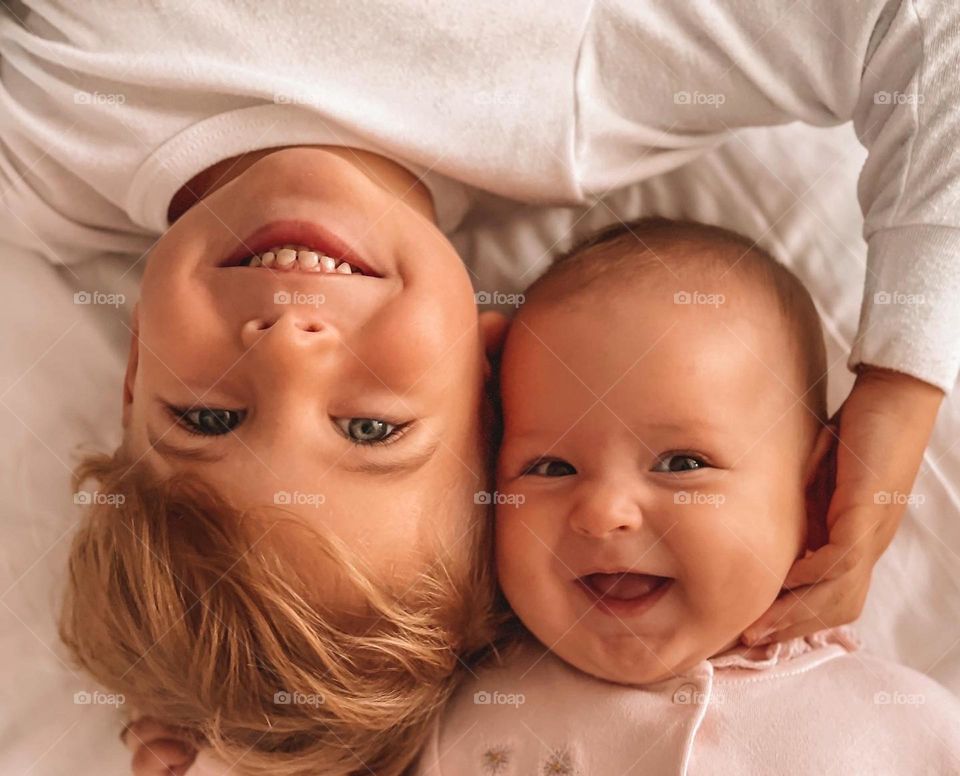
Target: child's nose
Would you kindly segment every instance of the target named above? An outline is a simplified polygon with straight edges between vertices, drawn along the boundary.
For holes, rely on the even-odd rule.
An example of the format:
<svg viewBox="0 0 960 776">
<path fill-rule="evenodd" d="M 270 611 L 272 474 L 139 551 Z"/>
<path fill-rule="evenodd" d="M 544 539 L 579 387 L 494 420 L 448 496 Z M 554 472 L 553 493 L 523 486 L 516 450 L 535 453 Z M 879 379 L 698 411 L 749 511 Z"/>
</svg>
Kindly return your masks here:
<svg viewBox="0 0 960 776">
<path fill-rule="evenodd" d="M 576 533 L 595 538 L 602 538 L 617 532 L 625 532 L 638 530 L 644 521 L 640 506 L 635 497 L 622 488 L 612 484 L 590 487 L 580 499 L 576 500 L 570 513 L 570 526 Z"/>
<path fill-rule="evenodd" d="M 318 316 L 291 311 L 273 317 L 252 319 L 242 323 L 241 338 L 244 346 L 248 348 L 255 346 L 263 347 L 266 342 L 261 343 L 262 338 L 269 336 L 271 343 L 280 346 L 286 345 L 299 346 L 315 343 L 322 338 L 326 340 L 332 339 L 333 329 Z"/>
</svg>

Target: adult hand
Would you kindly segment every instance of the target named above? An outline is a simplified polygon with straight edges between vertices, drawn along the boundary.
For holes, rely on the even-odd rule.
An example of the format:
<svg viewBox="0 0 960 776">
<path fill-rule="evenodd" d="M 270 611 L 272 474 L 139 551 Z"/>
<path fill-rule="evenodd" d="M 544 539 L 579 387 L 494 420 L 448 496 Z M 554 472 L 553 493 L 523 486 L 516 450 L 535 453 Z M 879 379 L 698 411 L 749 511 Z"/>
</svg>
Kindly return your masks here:
<svg viewBox="0 0 960 776">
<path fill-rule="evenodd" d="M 826 520 L 829 542 L 795 562 L 784 583 L 784 591 L 769 609 L 743 633 L 744 644 L 763 644 L 808 635 L 822 629 L 852 622 L 861 615 L 874 566 L 896 534 L 944 394 L 941 389 L 906 374 L 864 365 L 851 392 L 832 421 L 836 423 L 839 415 L 839 434 L 833 449 L 826 455 L 816 478 L 829 499 Z"/>
</svg>

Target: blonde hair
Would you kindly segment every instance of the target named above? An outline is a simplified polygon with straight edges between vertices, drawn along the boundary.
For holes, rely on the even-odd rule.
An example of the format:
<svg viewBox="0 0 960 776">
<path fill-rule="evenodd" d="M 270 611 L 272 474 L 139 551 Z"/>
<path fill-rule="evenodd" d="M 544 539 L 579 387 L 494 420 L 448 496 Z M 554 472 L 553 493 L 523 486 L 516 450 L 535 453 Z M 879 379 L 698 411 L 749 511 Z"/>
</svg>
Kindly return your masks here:
<svg viewBox="0 0 960 776">
<path fill-rule="evenodd" d="M 441 556 L 403 596 L 382 588 L 335 542 L 292 520 L 238 510 L 206 483 L 184 473 L 161 479 L 142 466 L 130 466 L 121 451 L 86 458 L 75 472 L 75 487 L 92 478 L 111 499 L 98 499 L 84 517 L 72 545 L 60 627 L 61 638 L 81 667 L 143 714 L 180 728 L 199 746 L 209 746 L 222 759 L 246 773 L 297 776 L 308 774 L 400 774 L 413 761 L 434 719 L 470 663 L 479 663 L 489 650 L 498 622 L 488 514 L 468 501 L 472 529 L 461 557 Z M 275 540 L 292 532 L 308 532 L 319 563 L 332 563 L 364 602 L 365 616 L 348 619 L 324 604 Z"/>
</svg>

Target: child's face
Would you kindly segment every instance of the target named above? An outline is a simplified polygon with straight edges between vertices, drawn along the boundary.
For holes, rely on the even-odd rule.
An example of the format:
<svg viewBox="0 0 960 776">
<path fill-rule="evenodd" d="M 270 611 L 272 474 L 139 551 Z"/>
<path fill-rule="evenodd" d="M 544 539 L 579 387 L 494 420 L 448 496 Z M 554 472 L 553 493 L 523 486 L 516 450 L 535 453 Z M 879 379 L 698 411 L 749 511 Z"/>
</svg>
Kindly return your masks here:
<svg viewBox="0 0 960 776">
<path fill-rule="evenodd" d="M 659 681 L 731 646 L 775 599 L 791 563 L 803 552 L 805 532 L 804 482 L 807 475 L 806 411 L 797 401 L 797 382 L 775 325 L 776 311 L 739 300 L 718 305 L 674 304 L 675 289 L 665 280 L 660 288 L 617 290 L 601 301 L 585 299 L 562 308 L 542 305 L 523 310 L 510 331 L 504 353 L 502 384 L 505 433 L 498 466 L 497 549 L 500 584 L 517 615 L 543 644 L 580 670 L 614 681 L 635 684 Z"/>
<path fill-rule="evenodd" d="M 469 279 L 455 251 L 431 221 L 339 155 L 302 147 L 269 154 L 183 215 L 153 248 L 145 273 L 125 387 L 124 425 L 129 449 L 161 472 L 194 469 L 241 507 L 277 504 L 332 532 L 385 574 L 406 577 L 419 556 L 435 552 L 434 540 L 453 544 L 466 530 L 466 509 L 452 508 L 483 482 L 479 440 L 485 364 L 482 335 Z M 221 264 L 261 226 L 281 219 L 315 221 L 350 244 L 368 265 L 369 275 L 311 274 Z M 190 433 L 190 421 L 216 429 L 218 416 L 232 432 L 203 436 Z M 177 420 L 187 408 L 207 408 Z"/>
</svg>

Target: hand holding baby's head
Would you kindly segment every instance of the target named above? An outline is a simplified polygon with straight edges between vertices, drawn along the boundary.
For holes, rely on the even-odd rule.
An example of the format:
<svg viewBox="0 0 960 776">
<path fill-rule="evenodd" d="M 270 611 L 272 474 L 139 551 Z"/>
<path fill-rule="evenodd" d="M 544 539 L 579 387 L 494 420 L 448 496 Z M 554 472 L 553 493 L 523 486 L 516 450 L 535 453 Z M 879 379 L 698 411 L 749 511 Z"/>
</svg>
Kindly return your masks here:
<svg viewBox="0 0 960 776">
<path fill-rule="evenodd" d="M 500 584 L 519 619 L 546 647 L 585 672 L 617 682 L 637 684 L 662 680 L 734 645 L 741 634 L 777 597 L 789 568 L 818 530 L 818 515 L 809 515 L 804 493 L 831 438 L 826 423 L 824 346 L 816 309 L 800 281 L 757 246 L 731 232 L 703 225 L 652 219 L 598 234 L 563 258 L 531 288 L 506 340 L 502 366 L 504 437 L 498 465 L 497 552 Z"/>
</svg>

